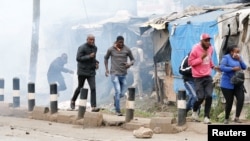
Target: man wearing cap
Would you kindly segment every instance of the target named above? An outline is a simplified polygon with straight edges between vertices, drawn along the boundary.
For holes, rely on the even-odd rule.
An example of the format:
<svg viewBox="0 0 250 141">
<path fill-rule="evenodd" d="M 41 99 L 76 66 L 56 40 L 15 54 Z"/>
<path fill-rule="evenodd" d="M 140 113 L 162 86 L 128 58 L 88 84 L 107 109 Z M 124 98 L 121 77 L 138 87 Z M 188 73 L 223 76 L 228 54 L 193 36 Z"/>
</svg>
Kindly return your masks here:
<svg viewBox="0 0 250 141">
<path fill-rule="evenodd" d="M 211 45 L 210 40 L 211 38 L 209 34 L 205 33 L 202 33 L 200 37 L 200 43 L 194 45 L 190 53 L 190 55 L 188 59 L 188 63 L 192 68 L 192 75 L 194 78 L 195 85 L 195 89 L 197 96 L 197 101 L 194 103 L 192 116 L 193 120 L 198 121 L 199 121 L 199 117 L 197 112 L 200 106 L 203 102 L 205 99 L 204 118 L 204 122 L 205 124 L 209 124 L 211 123 L 210 118 L 210 113 L 212 102 L 213 84 L 213 80 L 211 74 L 214 67 L 214 63 L 212 61 L 213 48 Z"/>
</svg>

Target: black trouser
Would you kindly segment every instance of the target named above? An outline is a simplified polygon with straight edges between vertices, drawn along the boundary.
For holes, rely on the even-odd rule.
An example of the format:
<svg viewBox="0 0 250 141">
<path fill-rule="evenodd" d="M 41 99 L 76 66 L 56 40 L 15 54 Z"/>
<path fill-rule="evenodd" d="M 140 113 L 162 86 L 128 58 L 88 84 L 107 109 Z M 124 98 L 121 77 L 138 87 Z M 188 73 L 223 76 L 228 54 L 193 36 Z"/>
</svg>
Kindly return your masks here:
<svg viewBox="0 0 250 141">
<path fill-rule="evenodd" d="M 86 78 L 87 80 L 88 81 L 91 92 L 90 91 L 91 97 L 90 96 L 91 107 L 96 107 L 96 89 L 95 76 L 86 76 L 78 75 L 78 87 L 77 87 L 71 100 L 72 101 L 74 101 L 75 102 L 80 92 L 81 88 L 83 88 Z"/>
<path fill-rule="evenodd" d="M 244 91 L 243 87 L 245 86 L 241 85 L 239 86 L 235 86 L 234 89 L 230 89 L 224 88 L 221 87 L 222 93 L 223 94 L 226 101 L 225 110 L 225 119 L 229 119 L 230 114 L 232 107 L 234 99 L 234 95 L 235 96 L 237 101 L 236 106 L 236 112 L 235 117 L 239 117 L 241 113 L 243 107 L 244 101 Z"/>
<path fill-rule="evenodd" d="M 211 76 L 207 76 L 199 78 L 194 78 L 195 86 L 196 93 L 197 97 L 198 100 L 194 103 L 193 110 L 193 111 L 197 112 L 197 111 L 204 100 L 205 100 L 204 117 L 206 117 L 210 118 L 210 113 L 212 102 L 213 85 L 213 81 Z"/>
</svg>

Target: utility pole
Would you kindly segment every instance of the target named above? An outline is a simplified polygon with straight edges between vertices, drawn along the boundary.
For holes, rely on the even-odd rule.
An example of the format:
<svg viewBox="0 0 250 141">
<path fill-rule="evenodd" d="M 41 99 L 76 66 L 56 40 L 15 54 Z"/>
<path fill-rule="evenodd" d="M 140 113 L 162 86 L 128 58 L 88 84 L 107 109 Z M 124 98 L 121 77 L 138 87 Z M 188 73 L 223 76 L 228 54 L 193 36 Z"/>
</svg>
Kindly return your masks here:
<svg viewBox="0 0 250 141">
<path fill-rule="evenodd" d="M 32 29 L 32 33 L 31 46 L 30 59 L 29 76 L 29 81 L 34 82 L 36 81 L 36 77 L 37 63 L 38 54 L 39 44 L 39 32 L 40 16 L 40 0 L 33 0 L 33 14 Z"/>
</svg>

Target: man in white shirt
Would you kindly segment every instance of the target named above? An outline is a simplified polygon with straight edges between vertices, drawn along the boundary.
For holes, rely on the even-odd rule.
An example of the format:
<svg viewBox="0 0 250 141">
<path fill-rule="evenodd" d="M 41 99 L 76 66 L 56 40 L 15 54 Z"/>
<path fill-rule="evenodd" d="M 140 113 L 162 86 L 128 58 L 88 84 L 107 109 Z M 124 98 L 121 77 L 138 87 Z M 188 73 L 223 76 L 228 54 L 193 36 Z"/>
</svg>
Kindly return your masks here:
<svg viewBox="0 0 250 141">
<path fill-rule="evenodd" d="M 134 64 L 130 69 L 133 75 L 133 82 L 132 87 L 134 87 L 138 89 L 138 91 L 140 99 L 142 99 L 143 95 L 142 81 L 141 78 L 140 74 L 141 66 L 144 61 L 144 57 L 143 53 L 144 55 L 142 48 L 143 42 L 140 40 L 139 39 L 136 43 L 136 46 L 131 48 L 132 53 L 135 59 L 135 63 Z"/>
</svg>

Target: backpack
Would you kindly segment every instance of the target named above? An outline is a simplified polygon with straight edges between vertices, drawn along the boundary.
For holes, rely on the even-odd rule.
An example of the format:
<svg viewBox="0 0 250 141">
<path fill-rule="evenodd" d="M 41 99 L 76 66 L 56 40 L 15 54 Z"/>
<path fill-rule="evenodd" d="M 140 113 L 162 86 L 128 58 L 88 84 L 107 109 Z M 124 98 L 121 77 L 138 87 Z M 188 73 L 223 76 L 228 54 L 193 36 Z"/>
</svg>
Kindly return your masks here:
<svg viewBox="0 0 250 141">
<path fill-rule="evenodd" d="M 179 67 L 179 72 L 181 75 L 188 76 L 192 76 L 191 66 L 188 65 L 188 58 L 189 54 L 183 58 Z"/>
<path fill-rule="evenodd" d="M 232 84 L 236 85 L 240 85 L 244 84 L 245 76 L 243 71 L 239 71 L 235 72 L 235 73 L 232 77 L 230 81 L 231 81 Z"/>
</svg>

